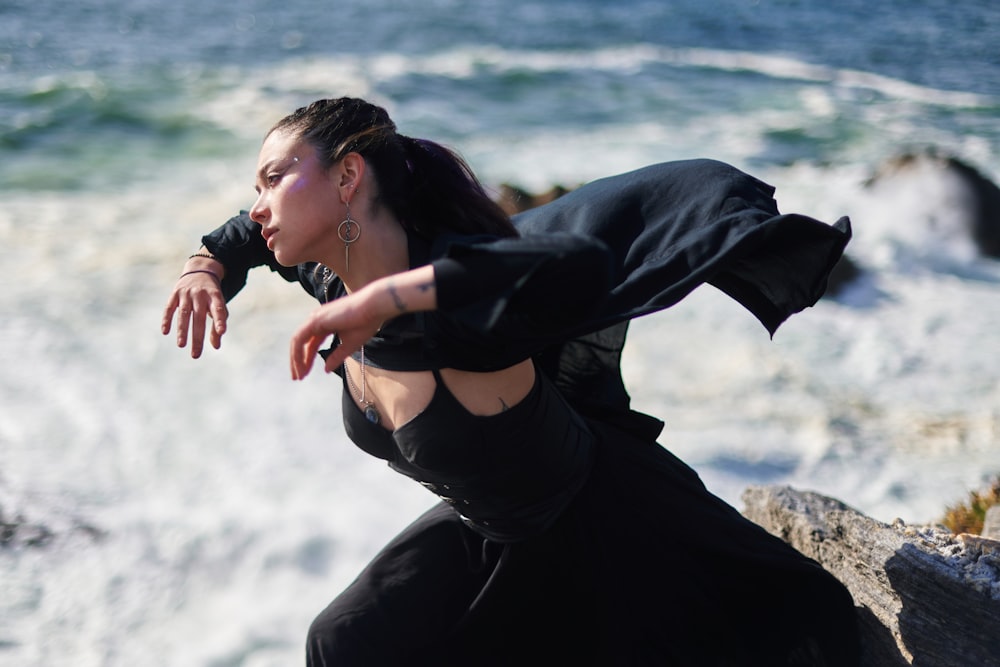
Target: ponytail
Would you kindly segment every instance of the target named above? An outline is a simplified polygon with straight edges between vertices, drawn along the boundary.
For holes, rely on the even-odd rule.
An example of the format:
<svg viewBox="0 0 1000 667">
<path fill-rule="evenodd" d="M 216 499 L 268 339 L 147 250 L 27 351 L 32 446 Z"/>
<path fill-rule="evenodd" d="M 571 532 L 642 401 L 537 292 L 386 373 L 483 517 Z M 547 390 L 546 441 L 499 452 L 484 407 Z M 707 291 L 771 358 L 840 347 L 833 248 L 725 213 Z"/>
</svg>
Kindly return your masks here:
<svg viewBox="0 0 1000 667">
<path fill-rule="evenodd" d="M 469 235 L 484 234 L 516 237 L 517 232 L 506 213 L 487 193 L 465 161 L 454 152 L 434 142 L 407 137 L 398 133 L 395 124 L 384 109 L 361 99 L 343 97 L 317 101 L 288 115 L 272 127 L 268 134 L 279 130 L 290 132 L 309 142 L 316 150 L 322 164 L 328 169 L 350 152 L 361 154 L 372 169 L 378 186 L 376 203 L 388 207 L 404 226 L 429 238 L 448 232 Z"/>
<path fill-rule="evenodd" d="M 467 163 L 457 154 L 445 147 L 432 141 L 399 135 L 409 176 L 409 195 L 404 219 L 411 221 L 416 230 L 432 237 L 445 231 L 463 234 L 488 234 L 502 236 L 516 236 L 517 232 L 506 213 L 487 193 Z"/>
</svg>

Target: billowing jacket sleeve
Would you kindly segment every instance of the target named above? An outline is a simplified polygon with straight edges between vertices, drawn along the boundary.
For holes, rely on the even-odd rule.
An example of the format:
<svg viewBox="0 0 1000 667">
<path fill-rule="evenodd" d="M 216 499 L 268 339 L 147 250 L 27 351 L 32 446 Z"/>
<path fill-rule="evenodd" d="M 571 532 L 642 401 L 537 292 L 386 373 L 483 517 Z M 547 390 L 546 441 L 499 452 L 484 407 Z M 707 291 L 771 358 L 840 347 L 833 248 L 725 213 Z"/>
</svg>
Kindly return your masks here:
<svg viewBox="0 0 1000 667">
<path fill-rule="evenodd" d="M 628 173 L 594 181 L 546 205 L 515 216 L 514 223 L 523 234 L 543 233 L 553 229 L 601 239 L 612 250 L 614 284 L 588 328 L 593 330 L 674 305 L 700 284 L 711 283 L 748 308 L 772 334 L 787 317 L 816 303 L 826 290 L 828 276 L 851 237 L 850 221 L 844 216 L 832 226 L 800 214 L 781 214 L 773 197 L 773 187 L 727 164 L 711 160 L 689 160 L 653 165 Z"/>
</svg>

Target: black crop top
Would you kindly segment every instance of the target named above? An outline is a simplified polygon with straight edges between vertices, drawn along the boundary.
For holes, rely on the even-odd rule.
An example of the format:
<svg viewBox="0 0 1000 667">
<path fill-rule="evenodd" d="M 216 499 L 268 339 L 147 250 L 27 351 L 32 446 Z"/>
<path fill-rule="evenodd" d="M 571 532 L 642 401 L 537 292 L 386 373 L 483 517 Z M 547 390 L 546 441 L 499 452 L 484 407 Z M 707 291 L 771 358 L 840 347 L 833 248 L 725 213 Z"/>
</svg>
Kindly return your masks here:
<svg viewBox="0 0 1000 667">
<path fill-rule="evenodd" d="M 467 524 L 483 536 L 495 541 L 510 542 L 539 534 L 551 525 L 585 482 L 593 457 L 593 435 L 580 417 L 565 402 L 542 373 L 537 373 L 533 387 L 523 400 L 506 411 L 490 416 L 476 416 L 469 412 L 449 390 L 435 370 L 436 389 L 426 409 L 393 431 L 368 421 L 351 396 L 345 381 L 343 396 L 343 413 L 347 435 L 365 452 L 387 461 L 391 468 L 421 483 L 453 506 Z"/>
</svg>

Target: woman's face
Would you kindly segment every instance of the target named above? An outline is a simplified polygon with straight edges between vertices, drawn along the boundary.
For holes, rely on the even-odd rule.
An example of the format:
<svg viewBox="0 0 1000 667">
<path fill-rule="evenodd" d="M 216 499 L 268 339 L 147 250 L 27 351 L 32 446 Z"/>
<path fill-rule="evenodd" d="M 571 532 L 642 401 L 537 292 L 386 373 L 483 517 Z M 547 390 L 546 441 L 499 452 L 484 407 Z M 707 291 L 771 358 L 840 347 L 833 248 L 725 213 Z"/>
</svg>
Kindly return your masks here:
<svg viewBox="0 0 1000 667">
<path fill-rule="evenodd" d="M 310 260 L 328 264 L 335 256 L 337 224 L 346 217 L 346 208 L 342 202 L 336 180 L 337 168 L 324 169 L 311 144 L 286 132 L 277 131 L 271 133 L 265 140 L 260 151 L 255 186 L 258 197 L 250 212 L 250 218 L 262 226 L 261 233 L 280 264 L 290 267 Z"/>
</svg>

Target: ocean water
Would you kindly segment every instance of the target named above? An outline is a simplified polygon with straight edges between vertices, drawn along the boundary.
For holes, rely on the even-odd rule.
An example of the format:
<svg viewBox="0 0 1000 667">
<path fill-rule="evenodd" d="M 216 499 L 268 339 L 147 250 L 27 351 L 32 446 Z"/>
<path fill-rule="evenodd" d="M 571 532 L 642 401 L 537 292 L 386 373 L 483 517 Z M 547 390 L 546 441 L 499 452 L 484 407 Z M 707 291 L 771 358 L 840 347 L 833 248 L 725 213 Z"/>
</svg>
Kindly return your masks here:
<svg viewBox="0 0 1000 667">
<path fill-rule="evenodd" d="M 772 340 L 747 312 L 709 287 L 672 309 L 635 322 L 623 366 L 635 406 L 667 421 L 661 441 L 696 468 L 710 488 L 737 506 L 749 484 L 786 484 L 830 494 L 882 520 L 931 521 L 1000 469 L 1000 262 L 977 254 L 966 229 L 968 205 L 961 184 L 927 160 L 905 174 L 865 185 L 886 161 L 907 151 L 932 150 L 958 158 L 1000 182 L 1000 10 L 994 2 L 645 1 L 531 0 L 317 2 L 89 0 L 73 3 L 0 1 L 0 264 L 6 277 L 0 297 L 0 505 L 3 521 L 47 527 L 53 535 L 42 548 L 16 541 L 0 548 L 0 665 L 244 667 L 301 664 L 307 624 L 388 538 L 434 501 L 431 495 L 352 448 L 339 425 L 339 386 L 322 376 L 291 384 L 285 362 L 288 335 L 312 306 L 299 289 L 263 273 L 231 304 L 230 330 L 221 348 L 194 362 L 159 333 L 159 316 L 180 266 L 206 232 L 252 201 L 252 175 L 259 141 L 274 119 L 320 96 L 361 95 L 385 104 L 404 133 L 441 140 L 462 152 L 490 187 L 511 183 L 535 190 L 585 181 L 658 161 L 702 156 L 726 160 L 774 184 L 781 209 L 826 219 L 851 215 L 857 233 L 847 253 L 864 272 L 846 291 L 789 320 Z"/>
</svg>

